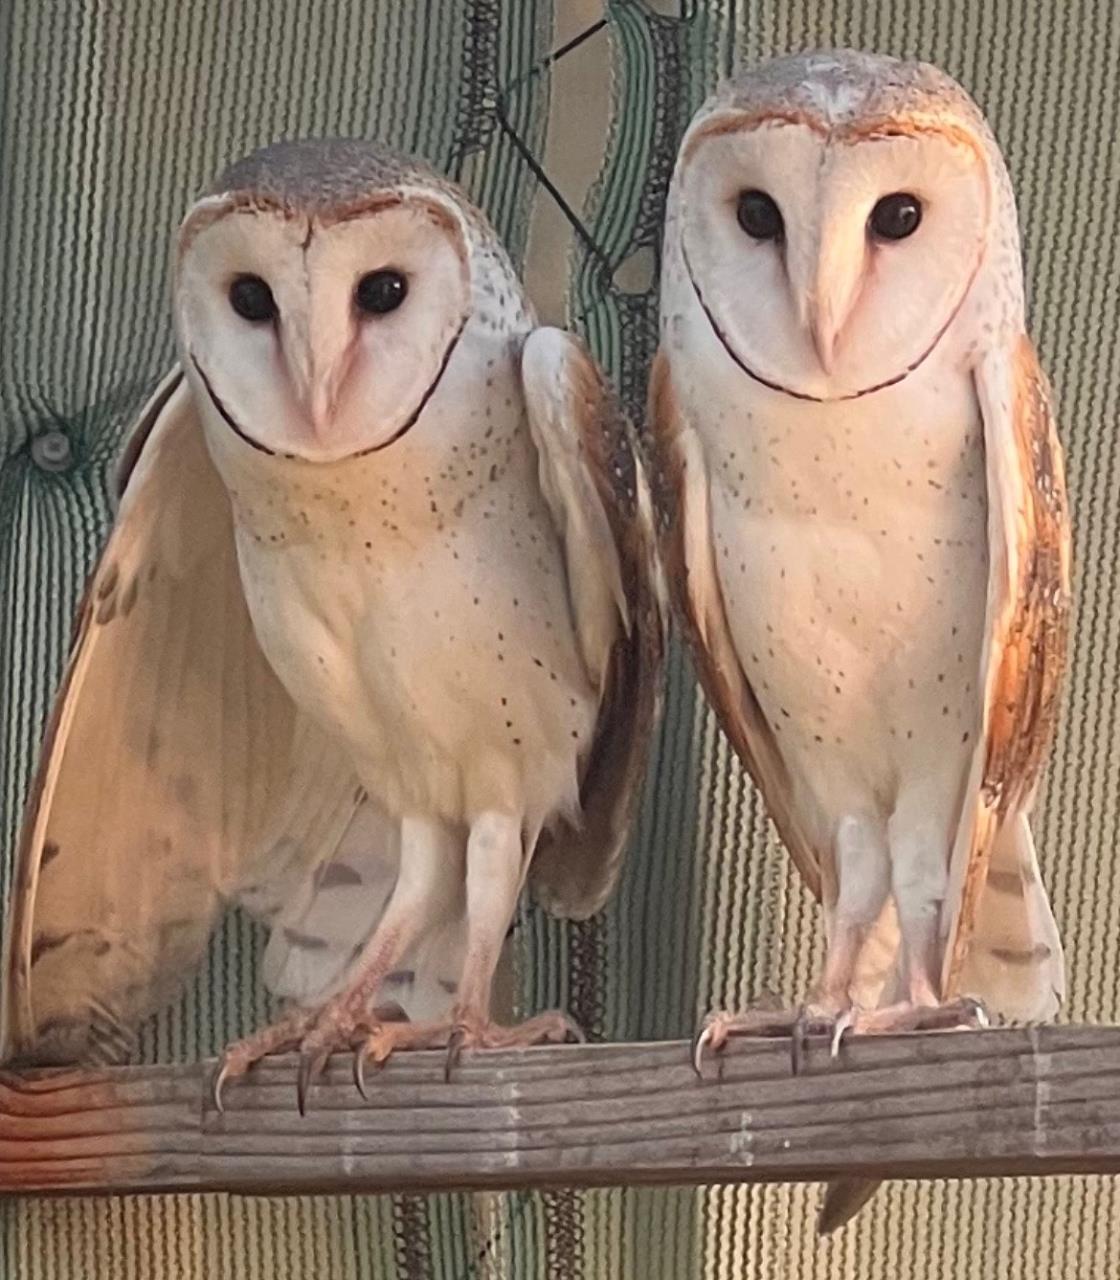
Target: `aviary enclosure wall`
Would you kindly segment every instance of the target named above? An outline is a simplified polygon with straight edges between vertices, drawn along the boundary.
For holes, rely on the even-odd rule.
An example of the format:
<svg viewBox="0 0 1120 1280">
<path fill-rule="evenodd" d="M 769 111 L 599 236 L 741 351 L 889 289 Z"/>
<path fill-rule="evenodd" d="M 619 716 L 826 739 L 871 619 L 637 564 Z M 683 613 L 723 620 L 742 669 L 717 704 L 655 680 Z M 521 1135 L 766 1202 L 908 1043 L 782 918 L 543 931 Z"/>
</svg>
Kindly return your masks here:
<svg viewBox="0 0 1120 1280">
<path fill-rule="evenodd" d="M 1120 789 L 1118 323 L 1120 319 L 1120 12 L 1107 0 L 727 1 L 556 0 L 335 0 L 331 3 L 200 0 L 9 0 L 0 7 L 0 563 L 0 889 L 8 890 L 14 835 L 39 735 L 65 654 L 71 610 L 109 517 L 108 482 L 124 426 L 171 359 L 167 297 L 169 236 L 187 202 L 227 159 L 273 137 L 330 133 L 379 135 L 428 157 L 469 187 L 525 266 L 546 313 L 568 312 L 639 413 L 655 331 L 658 222 L 676 143 L 688 115 L 723 71 L 778 51 L 841 44 L 931 59 L 958 77 L 981 101 L 1007 154 L 1019 197 L 1033 328 L 1058 394 L 1077 535 L 1077 633 L 1065 717 L 1038 824 L 1042 860 L 1069 953 L 1071 1020 L 1120 1018 L 1120 881 L 1115 849 Z M 419 1198 L 8 1200 L 0 1204 L 0 1275 L 24 1280 L 99 1277 L 567 1277 L 997 1277 L 1110 1276 L 1120 1268 L 1117 1185 L 1113 1179 L 891 1185 L 846 1233 L 821 1246 L 812 1235 L 815 1188 L 574 1192 Z M 519 922 L 518 987 L 527 1005 L 562 1001 L 600 1038 L 686 1035 L 706 1006 L 803 988 L 820 953 L 814 909 L 770 837 L 757 802 L 676 655 L 654 774 L 624 884 L 608 912 L 588 925 L 561 927 L 528 910 Z M 230 917 L 184 999 L 145 1031 L 144 1056 L 166 1061 L 206 1055 L 266 1013 L 253 977 L 263 938 L 244 918 Z M 540 179 L 542 169 L 577 217 L 575 232 Z M 585 38 L 554 62 L 549 55 L 584 33 Z"/>
</svg>

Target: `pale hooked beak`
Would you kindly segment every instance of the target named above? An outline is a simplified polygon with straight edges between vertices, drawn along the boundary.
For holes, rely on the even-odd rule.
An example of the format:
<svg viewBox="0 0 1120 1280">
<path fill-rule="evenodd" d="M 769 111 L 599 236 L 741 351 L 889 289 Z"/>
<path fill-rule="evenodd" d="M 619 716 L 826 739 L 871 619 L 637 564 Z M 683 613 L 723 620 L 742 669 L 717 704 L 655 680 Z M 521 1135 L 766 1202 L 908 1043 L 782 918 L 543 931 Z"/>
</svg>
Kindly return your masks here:
<svg viewBox="0 0 1120 1280">
<path fill-rule="evenodd" d="M 339 359 L 325 369 L 317 368 L 313 361 L 311 373 L 311 391 L 308 412 L 312 434 L 317 441 L 326 442 L 332 431 L 337 409 L 340 392 L 351 367 L 355 347 L 352 343 Z"/>
<path fill-rule="evenodd" d="M 838 327 L 835 322 L 830 300 L 827 295 L 823 297 L 818 294 L 815 298 L 809 298 L 807 305 L 808 314 L 805 318 L 821 368 L 829 376 L 832 372 Z"/>
<path fill-rule="evenodd" d="M 288 364 L 298 399 L 303 407 L 312 437 L 319 443 L 326 443 L 335 435 L 340 398 L 358 350 L 357 334 L 339 332 L 336 325 L 322 326 L 317 333 L 314 324 L 309 335 L 299 335 L 288 355 Z"/>
<path fill-rule="evenodd" d="M 790 284 L 794 291 L 800 324 L 811 338 L 821 369 L 830 376 L 835 368 L 837 347 L 860 290 L 866 263 L 866 249 L 863 235 L 844 234 L 843 228 L 825 220 L 815 243 L 804 253 L 790 252 L 788 259 Z"/>
</svg>

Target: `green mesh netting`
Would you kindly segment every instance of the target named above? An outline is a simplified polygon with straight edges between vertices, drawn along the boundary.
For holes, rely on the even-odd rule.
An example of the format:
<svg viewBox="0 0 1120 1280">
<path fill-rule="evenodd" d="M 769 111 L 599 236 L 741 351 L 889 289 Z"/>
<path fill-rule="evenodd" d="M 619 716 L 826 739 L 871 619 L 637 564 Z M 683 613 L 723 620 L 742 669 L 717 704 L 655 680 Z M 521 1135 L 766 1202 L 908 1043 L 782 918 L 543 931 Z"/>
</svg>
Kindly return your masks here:
<svg viewBox="0 0 1120 1280">
<path fill-rule="evenodd" d="M 578 99 L 549 105 L 554 30 L 606 21 L 613 73 L 611 126 L 602 170 L 582 205 L 569 268 L 568 311 L 637 411 L 656 329 L 656 256 L 661 208 L 681 128 L 718 76 L 741 62 L 796 48 L 844 44 L 935 60 L 978 96 L 1005 148 L 1020 198 L 1034 331 L 1059 394 L 1077 532 L 1079 613 L 1068 708 L 1038 826 L 1042 860 L 1068 950 L 1071 1018 L 1110 1021 L 1120 1016 L 1120 887 L 1111 845 L 1120 794 L 1120 655 L 1118 411 L 1120 291 L 1120 14 L 1110 0 L 662 0 L 658 1 L 540 0 L 0 0 L 0 751 L 0 891 L 7 892 L 18 815 L 68 637 L 70 613 L 108 520 L 107 479 L 125 425 L 172 356 L 166 291 L 169 236 L 188 201 L 228 159 L 270 138 L 321 133 L 375 134 L 425 155 L 468 187 L 520 259 L 536 200 L 553 200 L 535 177 L 548 130 L 580 130 Z M 478 1196 L 253 1199 L 223 1196 L 4 1201 L 0 1206 L 0 1280 L 95 1280 L 538 1277 L 578 1280 L 894 1277 L 1030 1280 L 1120 1274 L 1117 1182 L 1111 1178 L 891 1185 L 843 1235 L 821 1246 L 812 1234 L 816 1189 L 621 1190 Z M 676 654 L 671 665 L 666 715 L 633 853 L 620 894 L 599 920 L 565 928 L 528 909 L 520 920 L 521 994 L 527 1006 L 563 1001 L 598 1035 L 616 1038 L 686 1035 L 705 1006 L 743 1001 L 762 988 L 801 991 L 820 957 L 815 911 L 769 834 L 758 804 Z M 245 919 L 230 917 L 187 996 L 145 1031 L 146 1058 L 196 1058 L 268 1014 L 254 969 L 263 938 Z"/>
</svg>

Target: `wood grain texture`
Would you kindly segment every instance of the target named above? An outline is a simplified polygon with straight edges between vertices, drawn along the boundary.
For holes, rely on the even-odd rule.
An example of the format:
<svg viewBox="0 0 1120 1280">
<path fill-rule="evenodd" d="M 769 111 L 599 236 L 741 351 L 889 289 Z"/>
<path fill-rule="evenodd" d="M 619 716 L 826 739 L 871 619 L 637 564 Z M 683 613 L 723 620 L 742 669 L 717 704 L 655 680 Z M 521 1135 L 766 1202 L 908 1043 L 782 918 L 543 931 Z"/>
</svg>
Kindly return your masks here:
<svg viewBox="0 0 1120 1280">
<path fill-rule="evenodd" d="M 444 1082 L 442 1053 L 403 1054 L 372 1079 L 368 1105 L 353 1090 L 348 1056 L 335 1057 L 303 1120 L 295 1109 L 295 1060 L 271 1059 L 228 1091 L 224 1116 L 209 1103 L 210 1064 L 0 1075 L 0 1191 L 105 1193 L 224 1190 L 246 1193 L 411 1191 L 549 1186 L 826 1180 L 840 1174 L 887 1178 L 1120 1172 L 1120 1027 L 1061 1027 L 862 1039 L 847 1045 L 833 1064 L 823 1043 L 810 1047 L 801 1074 L 792 1076 L 788 1041 L 733 1042 L 720 1064 L 708 1061 L 704 1081 L 693 1077 L 685 1042 L 550 1047 L 466 1053 L 450 1084 Z"/>
</svg>

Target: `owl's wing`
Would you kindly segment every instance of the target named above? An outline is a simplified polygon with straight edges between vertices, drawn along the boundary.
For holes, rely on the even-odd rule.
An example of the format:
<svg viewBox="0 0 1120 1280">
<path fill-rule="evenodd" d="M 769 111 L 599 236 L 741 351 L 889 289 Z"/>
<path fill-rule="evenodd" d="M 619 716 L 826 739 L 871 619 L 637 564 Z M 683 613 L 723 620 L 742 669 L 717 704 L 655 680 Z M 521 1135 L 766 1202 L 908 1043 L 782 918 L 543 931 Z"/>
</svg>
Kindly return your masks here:
<svg viewBox="0 0 1120 1280">
<path fill-rule="evenodd" d="M 1048 386 L 1030 341 L 1023 335 L 1014 349 L 990 354 L 976 371 L 976 388 L 984 426 L 989 512 L 989 582 L 983 679 L 983 728 L 953 856 L 943 926 L 947 939 L 942 991 L 947 998 L 961 992 L 979 994 L 1005 1016 L 1026 1020 L 1053 1016 L 1064 992 L 1064 970 L 1059 936 L 1039 875 L 1028 815 L 1055 726 L 1068 639 L 1071 547 L 1062 452 L 1053 417 Z"/>
<path fill-rule="evenodd" d="M 540 328 L 527 337 L 522 354 L 522 378 L 532 435 L 538 452 L 540 483 L 564 546 L 571 613 L 588 673 L 600 692 L 596 733 L 581 775 L 581 820 L 578 827 L 563 819 L 542 835 L 529 873 L 536 897 L 553 913 L 580 919 L 598 912 L 615 884 L 636 810 L 660 704 L 665 623 L 649 493 L 631 429 L 591 358 L 577 339 L 557 329 Z"/>
<path fill-rule="evenodd" d="M 665 354 L 660 351 L 653 364 L 650 394 L 650 417 L 658 458 L 655 479 L 665 568 L 702 685 L 726 735 L 761 792 L 774 826 L 811 892 L 819 899 L 822 893 L 820 860 L 793 813 L 790 780 L 779 747 L 743 670 L 731 638 L 712 551 L 707 472 L 698 439 L 679 411 Z"/>
<path fill-rule="evenodd" d="M 306 876 L 308 863 L 338 845 L 362 796 L 340 750 L 298 714 L 257 645 L 240 585 L 228 496 L 209 458 L 188 387 L 177 372 L 165 381 L 144 411 L 125 458 L 124 488 L 116 521 L 80 608 L 73 649 L 48 729 L 22 830 L 5 952 L 2 1055 L 40 1061 L 120 1060 L 130 1054 L 136 1022 L 169 1000 L 200 956 L 222 905 L 243 898 L 266 919 L 276 916 L 290 886 Z"/>
</svg>

